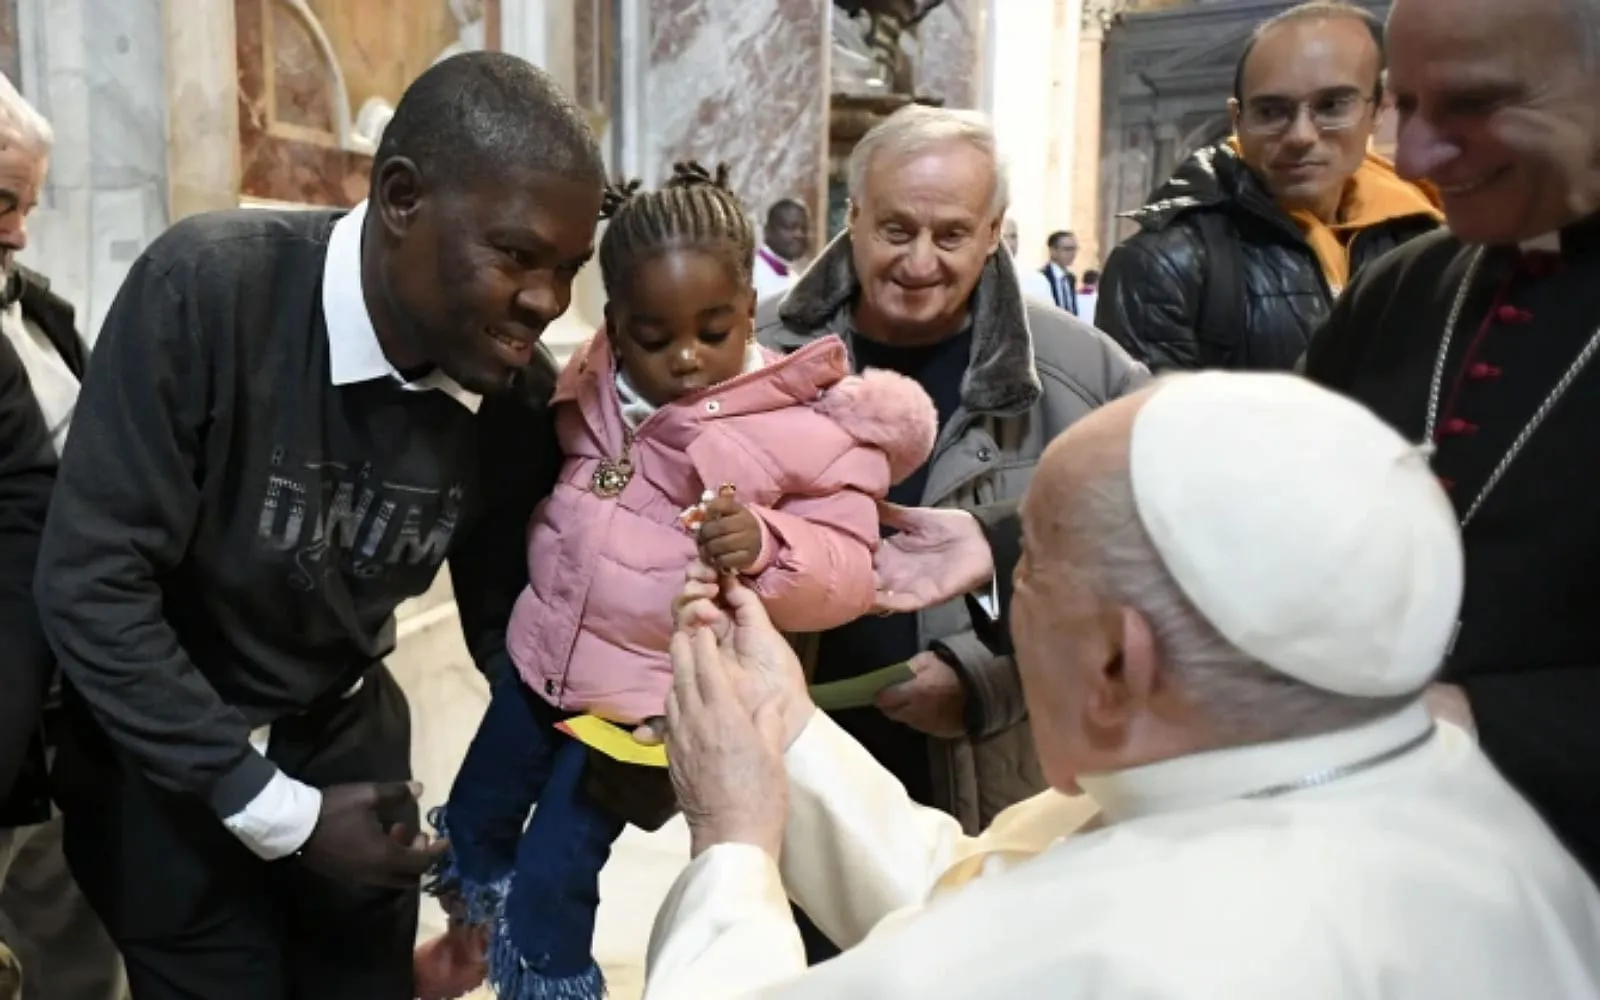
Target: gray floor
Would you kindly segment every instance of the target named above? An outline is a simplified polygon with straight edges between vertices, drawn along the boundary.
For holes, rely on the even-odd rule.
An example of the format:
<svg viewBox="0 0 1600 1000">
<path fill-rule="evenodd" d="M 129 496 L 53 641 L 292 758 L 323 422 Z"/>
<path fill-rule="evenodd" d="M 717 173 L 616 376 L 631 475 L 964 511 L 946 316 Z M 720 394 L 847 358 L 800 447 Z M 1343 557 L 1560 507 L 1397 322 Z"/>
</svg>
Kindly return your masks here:
<svg viewBox="0 0 1600 1000">
<path fill-rule="evenodd" d="M 438 594 L 419 603 L 420 611 L 402 621 L 400 647 L 389 663 L 410 697 L 414 723 L 414 774 L 425 784 L 424 809 L 438 803 L 446 792 L 487 702 L 487 689 L 464 648 L 444 581 Z M 642 990 L 644 956 L 653 917 L 671 884 L 687 860 L 688 838 L 680 819 L 654 835 L 629 829 L 618 844 L 602 877 L 602 896 L 595 952 L 608 978 L 611 1000 L 637 1000 Z M 443 927 L 442 913 L 428 900 L 423 911 L 421 934 L 425 939 Z M 486 990 L 473 998 L 491 996 Z"/>
</svg>

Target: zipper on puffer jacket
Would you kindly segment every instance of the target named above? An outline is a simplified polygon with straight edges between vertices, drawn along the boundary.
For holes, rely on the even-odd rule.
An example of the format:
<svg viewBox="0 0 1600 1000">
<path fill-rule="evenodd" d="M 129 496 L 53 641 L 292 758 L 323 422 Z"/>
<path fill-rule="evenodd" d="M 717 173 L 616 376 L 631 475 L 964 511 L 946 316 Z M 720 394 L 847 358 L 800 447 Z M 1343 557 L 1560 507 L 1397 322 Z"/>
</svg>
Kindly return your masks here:
<svg viewBox="0 0 1600 1000">
<path fill-rule="evenodd" d="M 556 703 L 559 707 L 565 698 L 572 667 L 572 658 L 570 652 L 564 659 L 563 666 L 554 692 L 550 692 L 547 687 L 547 694 L 556 699 Z M 638 447 L 641 440 L 647 436 L 647 432 L 653 422 L 657 420 L 662 408 L 658 407 L 655 411 L 651 413 L 633 430 L 629 452 Z M 608 500 L 614 504 L 618 499 L 614 497 Z M 579 631 L 583 628 L 580 614 Z M 576 645 L 576 637 L 573 644 Z"/>
</svg>

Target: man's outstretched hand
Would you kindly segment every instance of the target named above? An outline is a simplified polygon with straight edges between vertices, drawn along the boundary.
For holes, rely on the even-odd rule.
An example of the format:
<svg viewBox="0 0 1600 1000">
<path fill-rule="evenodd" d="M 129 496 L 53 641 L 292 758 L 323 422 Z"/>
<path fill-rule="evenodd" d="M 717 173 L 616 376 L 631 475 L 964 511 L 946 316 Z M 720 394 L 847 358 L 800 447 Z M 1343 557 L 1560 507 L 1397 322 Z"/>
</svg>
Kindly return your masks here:
<svg viewBox="0 0 1600 1000">
<path fill-rule="evenodd" d="M 879 509 L 881 522 L 899 532 L 883 540 L 875 559 L 877 586 L 874 610 L 880 613 L 911 612 L 939 604 L 982 587 L 994 577 L 993 554 L 975 516 L 959 509 L 907 508 L 881 502 Z"/>
<path fill-rule="evenodd" d="M 414 888 L 449 847 L 446 841 L 429 842 L 424 835 L 397 826 L 386 830 L 379 814 L 399 808 L 421 796 L 421 785 L 414 782 L 341 784 L 323 790 L 321 811 L 314 830 L 301 851 L 306 864 L 324 874 L 365 884 L 399 888 Z"/>
</svg>

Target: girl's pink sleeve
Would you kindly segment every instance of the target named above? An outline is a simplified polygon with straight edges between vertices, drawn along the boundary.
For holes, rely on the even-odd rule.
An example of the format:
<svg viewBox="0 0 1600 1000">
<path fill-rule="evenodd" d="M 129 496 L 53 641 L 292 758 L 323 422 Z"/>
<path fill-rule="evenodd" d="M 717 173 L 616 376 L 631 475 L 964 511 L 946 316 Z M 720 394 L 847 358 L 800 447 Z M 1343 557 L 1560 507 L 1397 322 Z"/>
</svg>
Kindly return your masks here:
<svg viewBox="0 0 1600 1000">
<path fill-rule="evenodd" d="M 756 563 L 745 573 L 754 589 L 760 594 L 775 625 L 783 631 L 814 632 L 831 629 L 860 617 L 872 609 L 877 584 L 873 560 L 880 536 L 876 501 L 887 493 L 889 475 L 887 459 L 875 449 L 856 446 L 826 470 L 811 493 L 781 498 L 773 507 L 752 506 L 748 508 L 762 524 L 764 545 Z"/>
</svg>

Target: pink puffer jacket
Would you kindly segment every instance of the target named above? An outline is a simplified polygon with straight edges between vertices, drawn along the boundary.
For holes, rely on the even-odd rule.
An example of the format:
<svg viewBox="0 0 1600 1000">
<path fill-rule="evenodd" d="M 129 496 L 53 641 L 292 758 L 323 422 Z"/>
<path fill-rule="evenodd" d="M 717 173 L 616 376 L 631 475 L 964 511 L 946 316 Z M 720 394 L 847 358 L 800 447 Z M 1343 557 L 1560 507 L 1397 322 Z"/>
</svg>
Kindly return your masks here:
<svg viewBox="0 0 1600 1000">
<path fill-rule="evenodd" d="M 762 524 L 766 544 L 747 576 L 781 629 L 818 632 L 852 620 L 871 609 L 875 586 L 872 557 L 880 535 L 875 501 L 927 460 L 938 423 L 932 402 L 915 381 L 877 370 L 853 377 L 843 342 L 830 336 L 788 356 L 770 355 L 766 366 L 661 408 L 637 426 L 632 449 L 633 476 L 619 496 L 607 499 L 590 490 L 599 463 L 622 454 L 625 427 L 614 382 L 613 356 L 602 332 L 567 365 L 553 397 L 565 463 L 554 491 L 533 516 L 528 559 L 530 583 L 518 600 L 508 631 L 508 650 L 524 681 L 553 705 L 629 724 L 662 713 L 670 683 L 671 604 L 697 547 L 678 515 L 708 490 L 729 482 Z"/>
</svg>

